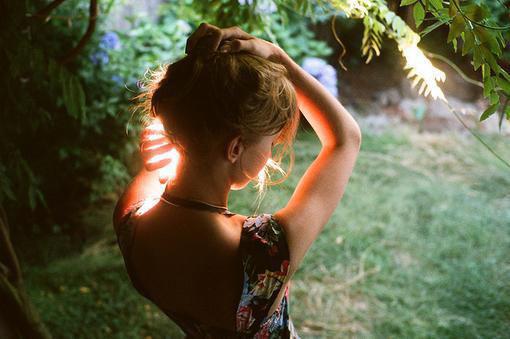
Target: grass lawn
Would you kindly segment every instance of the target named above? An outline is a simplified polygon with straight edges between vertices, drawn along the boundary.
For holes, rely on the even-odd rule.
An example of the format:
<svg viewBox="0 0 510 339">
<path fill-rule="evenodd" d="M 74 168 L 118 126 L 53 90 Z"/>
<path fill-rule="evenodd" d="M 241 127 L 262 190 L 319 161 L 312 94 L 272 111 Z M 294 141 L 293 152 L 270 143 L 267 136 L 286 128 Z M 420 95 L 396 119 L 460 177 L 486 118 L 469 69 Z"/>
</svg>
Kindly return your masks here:
<svg viewBox="0 0 510 339">
<path fill-rule="evenodd" d="M 292 281 L 289 312 L 302 338 L 337 338 L 341 337 L 378 338 L 510 338 L 510 171 L 470 136 L 464 137 L 453 134 L 418 134 L 410 128 L 403 126 L 375 135 L 364 134 L 361 153 L 343 199 L 324 230 L 309 251 Z M 24 264 L 24 273 L 29 293 L 42 318 L 56 338 L 182 338 L 180 330 L 151 304 L 137 294 L 128 281 L 110 224 L 111 205 L 95 216 L 96 227 L 105 229 L 102 238 L 87 245 L 82 253 L 63 255 L 46 266 Z M 259 211 L 271 213 L 284 206 L 297 182 L 319 151 L 318 139 L 310 132 L 301 131 L 295 144 L 296 164 L 291 177 L 279 187 L 269 189 Z M 247 215 L 252 213 L 255 190 L 251 189 L 231 193 L 230 209 Z M 503 136 L 485 137 L 506 160 L 510 159 L 510 141 Z"/>
</svg>

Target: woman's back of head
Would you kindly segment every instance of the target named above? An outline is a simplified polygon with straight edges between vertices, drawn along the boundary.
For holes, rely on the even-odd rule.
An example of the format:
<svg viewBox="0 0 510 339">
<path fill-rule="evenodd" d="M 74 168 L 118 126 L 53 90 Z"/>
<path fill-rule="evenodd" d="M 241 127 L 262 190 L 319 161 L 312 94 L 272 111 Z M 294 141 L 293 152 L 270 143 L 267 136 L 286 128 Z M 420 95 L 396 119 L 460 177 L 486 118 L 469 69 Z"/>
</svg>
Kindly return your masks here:
<svg viewBox="0 0 510 339">
<path fill-rule="evenodd" d="M 160 118 L 168 135 L 183 157 L 196 162 L 209 157 L 222 151 L 225 143 L 239 134 L 244 144 L 249 145 L 265 135 L 271 135 L 281 132 L 275 143 L 281 145 L 278 153 L 273 155 L 273 159 L 277 165 L 286 153 L 290 154 L 290 167 L 292 167 L 294 156 L 291 148 L 299 122 L 299 113 L 295 91 L 292 82 L 288 79 L 286 68 L 282 65 L 245 52 L 233 53 L 214 52 L 208 56 L 197 54 L 188 55 L 164 68 L 161 75 L 150 82 L 147 90 L 142 96 L 144 109 L 152 115 Z"/>
</svg>

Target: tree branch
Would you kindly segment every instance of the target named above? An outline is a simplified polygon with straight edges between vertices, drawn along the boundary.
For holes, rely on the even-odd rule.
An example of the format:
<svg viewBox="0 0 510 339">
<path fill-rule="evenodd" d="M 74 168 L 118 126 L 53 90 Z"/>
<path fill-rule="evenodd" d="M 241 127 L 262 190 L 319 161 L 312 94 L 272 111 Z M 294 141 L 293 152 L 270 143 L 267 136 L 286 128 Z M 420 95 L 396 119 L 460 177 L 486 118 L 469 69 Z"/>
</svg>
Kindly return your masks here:
<svg viewBox="0 0 510 339">
<path fill-rule="evenodd" d="M 74 59 L 78 55 L 88 42 L 92 36 L 95 30 L 98 13 L 98 0 L 90 0 L 89 13 L 89 21 L 87 29 L 85 33 L 76 46 L 67 53 L 60 61 L 63 64 L 67 63 Z"/>
<path fill-rule="evenodd" d="M 65 0 L 55 0 L 34 14 L 33 13 L 32 17 L 41 18 L 42 21 L 47 21 L 49 17 L 49 14 L 56 8 L 62 4 Z"/>
<path fill-rule="evenodd" d="M 6 213 L 1 205 L 0 208 L 0 263 L 4 265 L 7 269 L 6 275 L 10 282 L 18 286 L 22 283 L 21 276 L 21 272 L 18 260 L 13 248 L 12 245 L 9 234 L 9 230 Z"/>
</svg>

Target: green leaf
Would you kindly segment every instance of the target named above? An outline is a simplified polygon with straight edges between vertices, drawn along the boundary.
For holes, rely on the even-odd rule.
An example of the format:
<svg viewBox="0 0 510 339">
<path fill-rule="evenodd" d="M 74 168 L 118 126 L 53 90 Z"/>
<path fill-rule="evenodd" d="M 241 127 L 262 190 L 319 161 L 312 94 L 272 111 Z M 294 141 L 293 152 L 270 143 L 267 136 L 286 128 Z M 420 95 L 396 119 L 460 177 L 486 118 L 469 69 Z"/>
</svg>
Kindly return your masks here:
<svg viewBox="0 0 510 339">
<path fill-rule="evenodd" d="M 510 95 L 510 82 L 500 77 L 497 77 L 497 82 L 499 86 L 503 91 L 509 95 Z"/>
<path fill-rule="evenodd" d="M 497 62 L 497 61 L 492 52 L 483 46 L 480 46 L 479 48 L 483 57 L 483 58 L 490 66 L 494 73 L 499 74 L 501 69 L 501 68 Z"/>
<path fill-rule="evenodd" d="M 482 77 L 483 81 L 486 81 L 487 78 L 490 77 L 491 71 L 490 73 L 490 68 L 488 64 L 483 64 L 482 67 Z"/>
<path fill-rule="evenodd" d="M 452 40 L 456 38 L 464 31 L 465 27 L 465 22 L 463 17 L 459 14 L 457 14 L 453 19 L 450 25 L 449 33 L 448 35 L 447 42 L 451 42 Z"/>
<path fill-rule="evenodd" d="M 499 104 L 500 100 L 498 93 L 494 91 L 494 92 L 491 93 L 489 98 L 489 102 L 491 105 L 498 104 Z"/>
<path fill-rule="evenodd" d="M 500 75 L 501 75 L 508 81 L 510 81 L 510 74 L 506 72 L 502 67 L 500 70 Z"/>
<path fill-rule="evenodd" d="M 487 119 L 489 117 L 497 110 L 498 106 L 498 104 L 494 104 L 490 106 L 482 113 L 482 114 L 479 119 L 479 121 L 483 121 Z"/>
<path fill-rule="evenodd" d="M 483 61 L 482 57 L 482 53 L 480 49 L 481 48 L 474 48 L 473 51 L 473 64 L 475 72 L 481 65 Z"/>
<path fill-rule="evenodd" d="M 462 9 L 465 15 L 469 18 L 474 21 L 479 22 L 486 18 L 489 13 L 481 7 L 478 5 L 474 4 L 470 4 L 468 5 L 462 6 Z"/>
<path fill-rule="evenodd" d="M 423 37 L 431 32 L 444 24 L 444 22 L 442 21 L 438 21 L 433 24 L 428 26 L 420 32 L 420 35 L 423 39 Z"/>
<path fill-rule="evenodd" d="M 483 79 L 483 86 L 484 84 L 483 92 L 483 96 L 487 98 L 488 97 L 490 96 L 494 88 L 494 84 L 493 79 L 494 78 L 490 77 L 490 72 L 489 75 L 485 75 L 485 76 Z M 482 65 L 482 70 L 489 67 L 485 64 Z"/>
<path fill-rule="evenodd" d="M 457 15 L 458 11 L 456 6 L 454 5 L 457 4 L 458 6 L 457 0 L 450 0 L 449 9 L 449 16 L 453 18 L 454 17 Z"/>
<path fill-rule="evenodd" d="M 465 31 L 463 35 L 464 42 L 462 48 L 462 54 L 463 56 L 469 53 L 473 50 L 474 44 L 474 37 L 473 32 L 469 31 Z"/>
<path fill-rule="evenodd" d="M 443 5 L 441 0 L 429 0 L 429 2 L 432 6 L 434 8 L 437 10 L 439 10 L 439 9 L 443 8 Z"/>
<path fill-rule="evenodd" d="M 67 72 L 63 72 L 62 83 L 63 100 L 67 110 L 70 115 L 77 119 L 79 118 L 83 120 L 85 112 L 85 94 L 82 85 L 77 77 Z"/>
<path fill-rule="evenodd" d="M 425 15 L 425 12 L 423 6 L 422 7 L 421 3 L 418 2 L 414 5 L 413 12 L 413 16 L 415 21 L 416 27 L 419 27 L 422 23 L 424 19 Z"/>
<path fill-rule="evenodd" d="M 497 39 L 497 33 L 495 33 L 489 30 L 478 26 L 474 28 L 474 32 L 484 46 L 486 46 L 490 51 L 500 57 L 502 52 L 501 48 Z"/>
<path fill-rule="evenodd" d="M 416 0 L 402 0 L 400 6 L 401 7 L 413 4 L 418 1 Z"/>
</svg>

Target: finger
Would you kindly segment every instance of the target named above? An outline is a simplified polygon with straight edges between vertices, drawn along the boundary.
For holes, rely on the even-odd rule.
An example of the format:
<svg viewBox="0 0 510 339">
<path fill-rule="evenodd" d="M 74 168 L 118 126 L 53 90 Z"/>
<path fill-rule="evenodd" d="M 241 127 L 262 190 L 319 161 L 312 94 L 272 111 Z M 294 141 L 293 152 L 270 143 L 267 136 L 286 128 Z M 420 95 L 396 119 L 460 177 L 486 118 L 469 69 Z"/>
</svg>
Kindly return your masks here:
<svg viewBox="0 0 510 339">
<path fill-rule="evenodd" d="M 152 129 L 146 128 L 142 131 L 140 138 L 141 142 L 152 141 L 159 139 L 165 139 L 170 140 L 170 135 L 166 133 L 167 132 L 163 129 L 156 128 Z"/>
<path fill-rule="evenodd" d="M 235 39 L 239 39 L 244 40 L 253 38 L 253 36 L 243 31 L 240 27 L 236 26 L 233 26 L 228 28 L 222 29 L 222 37 L 221 35 L 222 40 L 228 39 L 232 40 Z"/>
<path fill-rule="evenodd" d="M 234 39 L 230 44 L 230 51 L 232 52 L 249 51 L 253 50 L 253 45 L 254 41 L 252 39 L 248 40 L 244 40 Z"/>
<path fill-rule="evenodd" d="M 143 133 L 140 142 L 140 148 L 144 145 L 148 145 L 153 146 L 157 144 L 170 143 L 170 139 L 165 135 L 160 133 L 154 133 L 146 132 L 148 133 Z"/>
<path fill-rule="evenodd" d="M 194 33 L 189 37 L 187 41 L 185 50 L 186 54 L 190 54 L 194 50 L 198 43 L 203 38 L 207 38 L 202 41 L 206 45 L 203 47 L 207 48 L 207 45 L 210 44 L 210 36 L 221 36 L 221 31 L 218 27 L 202 22 Z"/>
<path fill-rule="evenodd" d="M 146 170 L 150 171 L 154 171 L 155 170 L 160 169 L 168 165 L 172 162 L 172 159 L 168 158 L 164 158 L 156 161 L 150 161 L 144 162 L 144 166 Z"/>
<path fill-rule="evenodd" d="M 207 29 L 207 24 L 203 21 L 198 27 L 188 38 L 186 42 L 185 53 L 188 54 L 192 48 L 196 43 L 200 37 L 204 34 Z"/>
<path fill-rule="evenodd" d="M 150 159 L 155 157 L 158 156 L 164 155 L 165 153 L 169 153 L 174 147 L 174 145 L 170 144 L 164 144 L 160 146 L 158 145 L 151 148 L 145 148 L 142 152 L 142 157 L 145 159 Z"/>
<path fill-rule="evenodd" d="M 206 47 L 208 51 L 216 51 L 221 44 L 225 41 L 229 41 L 235 39 L 250 39 L 254 37 L 245 32 L 238 26 L 233 26 L 228 28 L 215 30 L 212 33 L 208 38 L 207 45 Z"/>
<path fill-rule="evenodd" d="M 164 138 L 159 138 L 161 139 L 154 140 L 150 140 L 142 142 L 140 146 L 140 150 L 143 152 L 153 149 L 159 148 L 160 147 L 164 145 L 167 145 L 172 144 L 169 141 Z"/>
<path fill-rule="evenodd" d="M 190 52 L 193 53 L 198 53 L 206 55 L 210 54 L 216 50 L 221 41 L 221 30 L 217 29 L 218 30 L 210 30 L 203 36 L 197 42 Z"/>
<path fill-rule="evenodd" d="M 254 37 L 245 32 L 237 26 L 233 26 L 228 28 L 227 28 L 216 31 L 208 37 L 208 41 L 204 42 L 205 48 L 208 52 L 213 52 L 217 50 L 221 46 L 228 45 L 233 39 L 248 40 Z"/>
<path fill-rule="evenodd" d="M 141 138 L 141 143 L 150 142 L 148 141 L 160 142 L 160 143 L 164 141 L 165 138 L 167 138 L 166 135 L 160 132 L 147 130 L 144 130 L 141 135 L 140 140 Z"/>
</svg>

